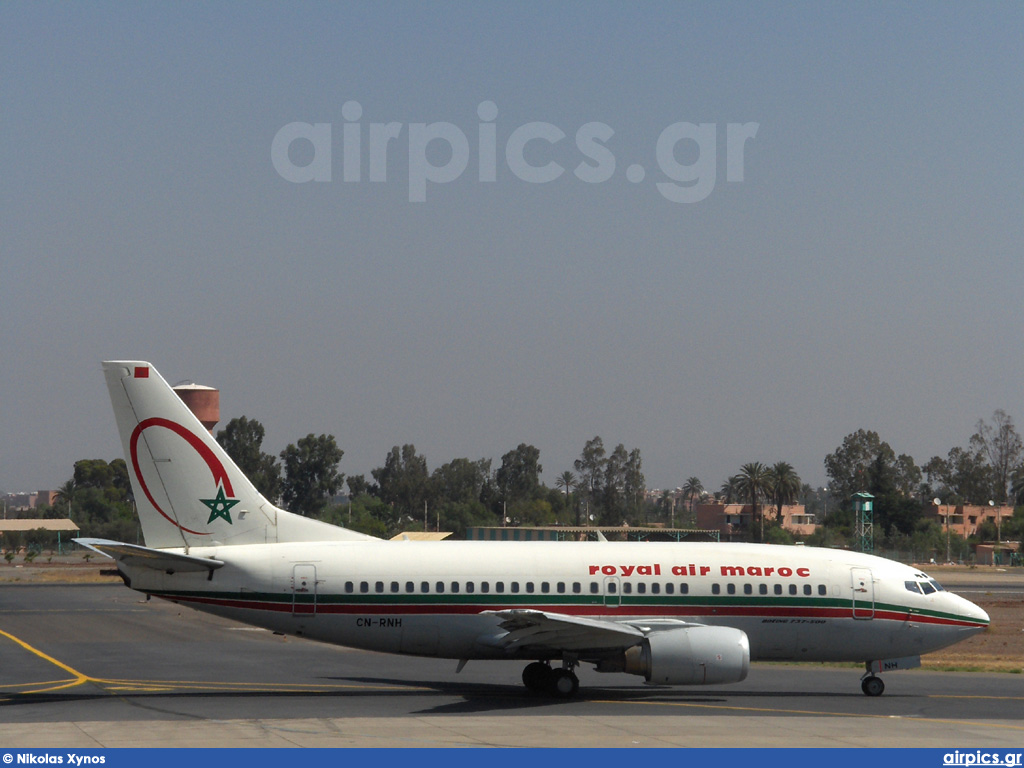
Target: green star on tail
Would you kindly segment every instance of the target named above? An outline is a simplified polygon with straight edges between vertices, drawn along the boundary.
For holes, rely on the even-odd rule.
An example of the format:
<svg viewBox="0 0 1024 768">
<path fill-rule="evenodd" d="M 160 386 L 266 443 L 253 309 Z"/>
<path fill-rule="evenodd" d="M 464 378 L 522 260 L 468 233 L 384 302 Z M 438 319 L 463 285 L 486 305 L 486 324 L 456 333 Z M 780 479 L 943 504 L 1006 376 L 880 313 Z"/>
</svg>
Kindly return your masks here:
<svg viewBox="0 0 1024 768">
<path fill-rule="evenodd" d="M 200 499 L 201 502 L 208 507 L 211 511 L 207 524 L 211 523 L 218 518 L 222 518 L 230 524 L 233 524 L 230 514 L 230 509 L 241 501 L 237 499 L 227 499 L 224 490 L 223 485 L 219 485 L 217 494 L 214 499 Z"/>
</svg>

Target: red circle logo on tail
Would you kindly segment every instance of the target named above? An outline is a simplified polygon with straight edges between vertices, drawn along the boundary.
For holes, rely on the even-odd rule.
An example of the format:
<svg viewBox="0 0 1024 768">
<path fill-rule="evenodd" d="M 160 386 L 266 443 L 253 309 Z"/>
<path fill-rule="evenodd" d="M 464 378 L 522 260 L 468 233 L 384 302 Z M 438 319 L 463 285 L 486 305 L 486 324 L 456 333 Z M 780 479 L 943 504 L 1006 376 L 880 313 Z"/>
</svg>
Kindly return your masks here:
<svg viewBox="0 0 1024 768">
<path fill-rule="evenodd" d="M 146 429 L 153 427 L 160 427 L 168 429 L 185 439 L 210 468 L 215 485 L 229 496 L 233 496 L 233 489 L 225 468 L 214 452 L 194 433 L 178 423 L 163 418 L 153 417 L 142 421 L 135 428 L 130 439 L 130 456 L 133 469 L 140 486 L 151 505 L 166 519 L 181 530 L 194 535 L 211 535 L 211 533 L 195 531 L 184 527 L 162 510 L 153 497 L 140 471 L 137 458 L 139 438 Z"/>
</svg>

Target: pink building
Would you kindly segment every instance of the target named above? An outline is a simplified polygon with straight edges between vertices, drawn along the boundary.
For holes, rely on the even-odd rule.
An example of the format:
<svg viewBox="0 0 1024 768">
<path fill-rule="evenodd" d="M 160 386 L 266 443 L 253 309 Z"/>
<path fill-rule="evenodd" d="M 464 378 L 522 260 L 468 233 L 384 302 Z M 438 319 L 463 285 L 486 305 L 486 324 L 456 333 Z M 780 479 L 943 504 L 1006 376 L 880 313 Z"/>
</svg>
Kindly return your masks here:
<svg viewBox="0 0 1024 768">
<path fill-rule="evenodd" d="M 727 504 L 712 502 L 695 505 L 696 524 L 698 528 L 719 530 L 723 538 L 738 538 L 748 536 L 752 521 L 753 509 L 751 504 Z M 817 527 L 815 516 L 806 513 L 804 505 L 783 505 L 781 522 L 784 529 L 796 535 L 805 536 L 814 532 Z M 758 505 L 759 512 L 765 515 L 765 522 L 773 521 L 777 510 L 773 504 Z"/>
<path fill-rule="evenodd" d="M 965 537 L 975 534 L 979 526 L 986 521 L 991 521 L 1000 532 L 1002 522 L 1012 517 L 1014 510 L 1013 506 L 999 505 L 938 505 L 930 504 L 925 507 L 923 514 L 926 519 L 936 520 L 945 531 L 948 522 L 949 530 Z"/>
<path fill-rule="evenodd" d="M 42 490 L 32 493 L 8 494 L 3 497 L 3 502 L 7 510 L 12 511 L 24 511 L 46 505 L 52 505 L 57 495 L 57 491 L 51 490 Z"/>
</svg>

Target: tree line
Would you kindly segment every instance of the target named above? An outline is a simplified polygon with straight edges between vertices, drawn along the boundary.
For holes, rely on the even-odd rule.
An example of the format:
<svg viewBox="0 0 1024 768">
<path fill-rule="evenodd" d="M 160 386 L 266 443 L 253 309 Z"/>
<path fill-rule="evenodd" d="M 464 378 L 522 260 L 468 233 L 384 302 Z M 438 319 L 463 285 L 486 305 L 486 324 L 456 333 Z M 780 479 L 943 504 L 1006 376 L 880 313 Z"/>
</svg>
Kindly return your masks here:
<svg viewBox="0 0 1024 768">
<path fill-rule="evenodd" d="M 540 450 L 524 442 L 502 456 L 497 468 L 489 458 L 456 458 L 430 471 L 426 458 L 411 444 L 393 447 L 370 475 L 345 475 L 338 470 L 344 454 L 333 435 L 308 434 L 275 455 L 263 452 L 264 428 L 258 421 L 244 416 L 230 420 L 215 438 L 266 498 L 292 511 L 381 537 L 412 530 L 444 530 L 462 537 L 470 526 L 618 525 L 695 527 L 695 504 L 711 500 L 752 505 L 752 523 L 743 534 L 751 541 L 791 543 L 795 537 L 781 527 L 782 507 L 799 502 L 823 524 L 806 543 L 834 546 L 850 542 L 853 531 L 852 494 L 863 490 L 874 495 L 875 540 L 894 547 L 945 549 L 945 533 L 924 513 L 935 497 L 945 504 L 1017 503 L 1017 513 L 1002 523 L 1002 539 L 1024 536 L 1024 443 L 1006 412 L 997 410 L 990 421 L 979 420 L 966 445 L 951 448 L 945 457 L 935 456 L 919 467 L 911 456 L 897 453 L 875 432 L 862 429 L 850 434 L 823 460 L 830 486 L 816 489 L 804 483 L 789 462 L 746 462 L 715 491 L 706 490 L 698 477 L 689 477 L 681 487 L 654 495 L 647 493 L 640 450 L 619 444 L 607 451 L 600 435 L 586 442 L 572 468 L 557 475 L 554 489 L 541 482 Z M 52 506 L 33 510 L 33 517 L 72 517 L 84 535 L 136 542 L 140 537 L 125 461 L 89 459 L 75 462 L 73 476 L 59 490 Z M 994 526 L 981 526 L 981 540 L 995 539 Z"/>
<path fill-rule="evenodd" d="M 490 458 L 456 458 L 430 471 L 426 458 L 411 444 L 393 447 L 370 475 L 345 476 L 337 470 L 343 454 L 332 435 L 307 436 L 275 457 L 262 451 L 264 429 L 257 421 L 242 417 L 231 420 L 217 435 L 218 442 L 268 499 L 281 501 L 288 510 L 383 537 L 410 530 L 443 530 L 461 536 L 472 526 L 582 524 L 618 525 L 642 515 L 645 502 L 645 483 L 639 449 L 628 450 L 620 443 L 608 454 L 600 436 L 587 442 L 575 467 L 580 476 L 564 471 L 552 489 L 541 481 L 540 449 L 525 442 L 504 454 L 496 468 Z M 333 501 L 347 486 L 347 500 L 340 504 Z"/>
</svg>

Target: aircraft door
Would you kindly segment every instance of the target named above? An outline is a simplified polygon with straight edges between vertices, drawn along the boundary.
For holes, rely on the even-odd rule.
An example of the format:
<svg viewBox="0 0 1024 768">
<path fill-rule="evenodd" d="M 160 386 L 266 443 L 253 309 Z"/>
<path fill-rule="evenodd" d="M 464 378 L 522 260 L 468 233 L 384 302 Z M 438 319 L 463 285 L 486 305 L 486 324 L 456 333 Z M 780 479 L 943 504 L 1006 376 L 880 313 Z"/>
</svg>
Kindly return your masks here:
<svg viewBox="0 0 1024 768">
<path fill-rule="evenodd" d="M 605 607 L 616 608 L 621 605 L 621 585 L 618 577 L 604 577 L 603 588 L 604 603 Z"/>
<path fill-rule="evenodd" d="M 292 615 L 315 615 L 317 606 L 317 590 L 316 567 L 312 564 L 298 564 L 293 566 L 292 583 L 292 592 L 293 598 Z"/>
<path fill-rule="evenodd" d="M 854 619 L 869 620 L 874 617 L 874 591 L 872 573 L 870 569 L 856 567 L 851 569 L 852 591 L 852 615 Z"/>
</svg>

